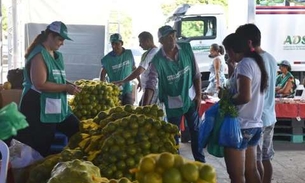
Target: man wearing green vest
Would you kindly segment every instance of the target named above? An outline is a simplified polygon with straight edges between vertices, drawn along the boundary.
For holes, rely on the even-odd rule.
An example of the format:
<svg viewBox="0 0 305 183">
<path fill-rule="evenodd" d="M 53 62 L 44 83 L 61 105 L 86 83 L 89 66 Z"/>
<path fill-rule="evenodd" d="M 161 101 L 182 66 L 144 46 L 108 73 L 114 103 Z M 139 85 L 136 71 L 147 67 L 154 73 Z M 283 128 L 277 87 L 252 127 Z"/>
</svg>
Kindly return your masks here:
<svg viewBox="0 0 305 183">
<path fill-rule="evenodd" d="M 20 106 L 20 110 L 26 117 L 29 127 L 19 131 L 16 137 L 16 139 L 30 146 L 39 152 L 43 156 L 49 155 L 49 151 L 54 138 L 55 132 L 57 130 L 62 132 L 69 138 L 79 131 L 79 120 L 72 113 L 68 105 L 67 96 L 68 94 L 73 95 L 79 93 L 79 88 L 76 86 L 66 81 L 66 76 L 62 54 L 58 50 L 63 44 L 65 40 L 72 40 L 68 37 L 66 24 L 59 21 L 55 21 L 48 25 L 47 28 L 38 35 L 27 50 L 25 57 L 26 61 L 24 71 L 24 86 Z"/>
<path fill-rule="evenodd" d="M 117 33 L 110 35 L 110 40 L 112 47 L 113 50 L 101 59 L 102 69 L 101 68 L 100 79 L 102 81 L 106 81 L 106 74 L 108 75 L 109 81 L 109 82 L 113 82 L 122 80 L 124 79 L 132 73 L 132 71 L 136 69 L 133 55 L 131 51 L 132 50 L 126 49 L 123 47 L 123 43 L 121 35 Z M 131 104 L 135 103 L 134 102 L 134 98 L 132 96 L 132 86 L 130 82 L 130 80 L 122 85 L 122 94 L 120 98 L 121 100 L 122 105 Z"/>
<path fill-rule="evenodd" d="M 201 76 L 193 53 L 189 43 L 177 43 L 176 38 L 176 31 L 170 26 L 166 25 L 161 27 L 158 32 L 159 42 L 163 45 L 155 55 L 151 62 L 149 69 L 148 78 L 146 85 L 143 101 L 144 106 L 149 104 L 154 93 L 157 83 L 159 91 L 158 94 L 160 102 L 164 102 L 168 121 L 180 127 L 180 123 L 183 115 L 186 119 L 191 135 L 191 144 L 193 156 L 196 161 L 205 162 L 205 157 L 203 153 L 198 151 L 198 128 L 199 118 L 198 113 L 201 102 Z M 178 137 L 176 137 L 176 144 L 180 143 Z"/>
</svg>

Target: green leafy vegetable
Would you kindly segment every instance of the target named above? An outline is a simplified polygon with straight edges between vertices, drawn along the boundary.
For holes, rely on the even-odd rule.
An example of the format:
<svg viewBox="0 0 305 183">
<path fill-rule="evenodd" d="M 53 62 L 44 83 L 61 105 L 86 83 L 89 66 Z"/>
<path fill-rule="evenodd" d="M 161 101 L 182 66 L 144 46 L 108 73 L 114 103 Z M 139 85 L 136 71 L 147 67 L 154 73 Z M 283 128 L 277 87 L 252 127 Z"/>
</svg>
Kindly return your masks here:
<svg viewBox="0 0 305 183">
<path fill-rule="evenodd" d="M 225 116 L 237 117 L 238 116 L 238 112 L 235 105 L 231 102 L 232 94 L 231 96 L 230 92 L 228 88 L 222 88 L 220 94 L 220 99 L 219 103 L 220 107 L 220 115 Z"/>
</svg>

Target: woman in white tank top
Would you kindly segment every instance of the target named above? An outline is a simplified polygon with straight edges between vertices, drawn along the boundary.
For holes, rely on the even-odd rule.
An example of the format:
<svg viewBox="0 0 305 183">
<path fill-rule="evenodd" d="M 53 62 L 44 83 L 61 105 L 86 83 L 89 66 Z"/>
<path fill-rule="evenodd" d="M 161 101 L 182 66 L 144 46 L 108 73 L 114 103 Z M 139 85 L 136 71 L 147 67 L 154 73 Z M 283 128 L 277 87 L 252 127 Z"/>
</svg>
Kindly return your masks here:
<svg viewBox="0 0 305 183">
<path fill-rule="evenodd" d="M 213 62 L 211 64 L 209 69 L 210 73 L 209 78 L 209 82 L 210 82 L 206 90 L 204 91 L 209 95 L 213 95 L 218 93 L 219 87 L 223 87 L 225 83 L 226 77 L 225 79 L 224 68 L 224 57 L 223 59 L 224 50 L 223 46 L 222 46 L 215 43 L 213 44 L 212 44 L 210 49 L 210 53 L 209 57 L 212 58 L 213 58 Z"/>
</svg>

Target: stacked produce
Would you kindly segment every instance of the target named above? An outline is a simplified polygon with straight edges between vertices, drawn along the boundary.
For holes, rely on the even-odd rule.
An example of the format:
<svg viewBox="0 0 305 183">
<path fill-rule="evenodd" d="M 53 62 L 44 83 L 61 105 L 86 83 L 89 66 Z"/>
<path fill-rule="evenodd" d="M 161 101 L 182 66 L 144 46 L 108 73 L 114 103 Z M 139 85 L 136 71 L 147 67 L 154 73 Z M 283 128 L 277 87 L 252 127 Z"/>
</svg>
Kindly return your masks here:
<svg viewBox="0 0 305 183">
<path fill-rule="evenodd" d="M 114 84 L 105 82 L 89 80 L 85 80 L 81 80 L 75 81 L 75 84 L 81 88 L 81 92 L 75 95 L 75 97 L 70 100 L 69 103 L 71 107 L 73 112 L 78 118 L 82 120 L 92 118 L 94 117 L 101 111 L 107 110 L 113 107 L 120 105 L 119 98 L 120 91 L 118 87 Z"/>
<path fill-rule="evenodd" d="M 51 155 L 47 157 L 43 160 L 35 163 L 35 164 L 28 167 L 29 171 L 30 171 L 27 183 L 46 183 L 50 177 L 51 176 L 51 172 L 55 165 L 59 162 L 64 162 L 76 159 L 82 159 L 83 157 L 83 152 L 78 148 L 76 148 L 72 150 L 70 149 L 65 149 L 60 153 L 55 155 Z"/>
<path fill-rule="evenodd" d="M 66 148 L 59 154 L 48 157 L 42 162 L 38 163 L 30 168 L 30 174 L 28 183 L 38 183 L 36 182 L 46 183 L 51 176 L 51 172 L 55 165 L 60 162 L 65 162 L 77 159 L 91 162 L 100 169 L 101 177 L 109 179 L 109 183 L 119 182 L 130 182 L 135 179 L 135 174 L 130 172 L 130 169 L 134 169 L 139 163 L 141 158 L 148 154 L 166 152 L 177 153 L 174 136 L 178 134 L 178 127 L 160 120 L 164 115 L 163 110 L 156 105 L 141 107 L 134 107 L 129 105 L 114 107 L 106 111 L 100 112 L 95 118 L 91 119 L 82 120 L 80 126 L 80 132 L 71 137 Z"/>
<path fill-rule="evenodd" d="M 140 183 L 216 183 L 216 174 L 215 169 L 211 166 L 207 164 L 195 161 L 188 160 L 177 154 L 173 154 L 166 152 L 159 154 L 151 154 L 146 156 L 142 158 L 137 168 L 132 171 L 136 171 L 136 180 Z"/>
<path fill-rule="evenodd" d="M 64 162 L 57 163 L 55 167 L 53 169 L 51 174 L 51 178 L 49 179 L 47 183 L 63 183 L 63 182 L 68 183 L 72 182 L 75 183 L 79 182 L 80 183 L 100 183 L 104 182 L 105 183 L 108 181 L 106 178 L 101 178 L 100 175 L 100 171 L 98 167 L 94 166 L 91 162 L 87 161 L 83 161 L 76 159 L 76 160 Z"/>
<path fill-rule="evenodd" d="M 107 111 L 101 112 L 93 119 L 90 119 L 82 121 L 79 133 L 72 137 L 68 145 L 71 148 L 80 147 L 89 161 L 91 161 L 101 169 L 101 175 L 105 177 L 118 179 L 122 177 L 126 177 L 131 180 L 133 179 L 133 175 L 129 172 L 129 169 L 136 167 L 141 158 L 147 154 L 165 152 L 177 153 L 174 136 L 178 134 L 178 127 L 160 120 L 163 115 L 163 111 L 156 105 L 134 108 L 130 105 L 115 107 Z"/>
</svg>

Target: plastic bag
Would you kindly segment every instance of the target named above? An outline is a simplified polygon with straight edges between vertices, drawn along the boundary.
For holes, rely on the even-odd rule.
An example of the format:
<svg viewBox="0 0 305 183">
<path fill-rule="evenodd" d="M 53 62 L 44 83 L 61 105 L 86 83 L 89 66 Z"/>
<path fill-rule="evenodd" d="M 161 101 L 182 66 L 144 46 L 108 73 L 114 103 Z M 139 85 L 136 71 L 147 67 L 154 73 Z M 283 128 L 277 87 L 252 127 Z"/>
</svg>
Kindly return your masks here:
<svg viewBox="0 0 305 183">
<path fill-rule="evenodd" d="M 10 161 L 12 168 L 23 168 L 27 166 L 32 164 L 37 161 L 43 159 L 39 152 L 38 152 L 29 146 L 14 139 L 12 139 L 11 144 L 9 148 L 10 154 Z"/>
<path fill-rule="evenodd" d="M 100 181 L 94 181 L 97 179 L 101 178 L 100 169 L 91 162 L 89 161 L 85 161 L 77 159 L 73 160 L 64 162 L 60 162 L 55 165 L 51 173 L 51 176 L 47 183 L 93 183 L 102 182 L 102 180 Z"/>
<path fill-rule="evenodd" d="M 207 145 L 211 135 L 211 133 L 214 127 L 215 119 L 216 116 L 219 108 L 219 104 L 217 103 L 216 103 L 207 110 L 206 111 L 204 115 L 204 118 L 199 125 L 198 144 L 198 145 L 199 152 L 203 152 L 202 151 Z"/>
<path fill-rule="evenodd" d="M 240 127 L 240 122 L 239 124 L 238 118 L 234 118 L 229 116 L 226 116 L 224 119 L 223 123 L 220 130 L 219 144 L 226 147 L 237 148 L 239 148 L 242 142 L 242 138 L 243 139 Z"/>
<path fill-rule="evenodd" d="M 13 102 L 3 107 L 0 111 L 0 139 L 4 140 L 9 138 L 12 136 L 16 135 L 18 130 L 22 129 L 28 126 L 28 124 L 26 120 L 26 117 L 21 113 L 18 110 L 17 104 L 14 102 Z"/>
<path fill-rule="evenodd" d="M 216 115 L 214 127 L 212 131 L 211 136 L 208 143 L 207 149 L 208 153 L 216 157 L 222 158 L 223 156 L 224 158 L 224 147 L 219 144 L 219 137 L 220 131 L 223 121 L 224 118 L 221 116 L 219 110 Z"/>
</svg>

